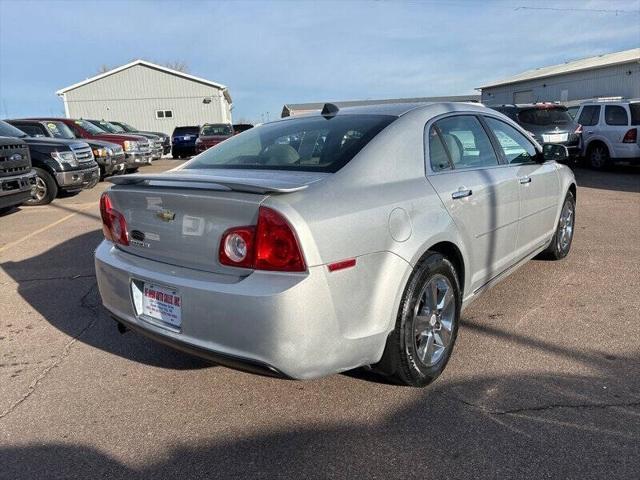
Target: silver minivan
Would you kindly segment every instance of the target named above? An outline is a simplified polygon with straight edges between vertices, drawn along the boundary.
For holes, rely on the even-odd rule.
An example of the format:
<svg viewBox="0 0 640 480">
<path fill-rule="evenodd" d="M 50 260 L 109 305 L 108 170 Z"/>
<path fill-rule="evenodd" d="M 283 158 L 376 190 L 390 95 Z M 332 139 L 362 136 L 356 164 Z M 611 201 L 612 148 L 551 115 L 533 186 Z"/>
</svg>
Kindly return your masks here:
<svg viewBox="0 0 640 480">
<path fill-rule="evenodd" d="M 583 154 L 588 164 L 595 169 L 602 169 L 613 163 L 622 162 L 640 164 L 640 139 L 638 135 L 638 128 L 640 124 L 640 99 L 630 100 L 612 99 L 610 100 L 599 100 L 586 102 L 581 105 L 576 117 L 583 128 Z"/>
</svg>

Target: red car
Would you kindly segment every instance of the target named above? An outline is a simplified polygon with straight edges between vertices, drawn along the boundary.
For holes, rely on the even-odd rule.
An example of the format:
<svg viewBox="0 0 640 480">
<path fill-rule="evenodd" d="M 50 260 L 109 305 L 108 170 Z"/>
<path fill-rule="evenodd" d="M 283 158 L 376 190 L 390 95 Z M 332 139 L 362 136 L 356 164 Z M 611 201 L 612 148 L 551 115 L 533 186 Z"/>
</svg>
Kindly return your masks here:
<svg viewBox="0 0 640 480">
<path fill-rule="evenodd" d="M 147 138 L 132 134 L 116 134 L 108 133 L 88 121 L 80 119 L 56 118 L 39 118 L 36 120 L 53 121 L 59 121 L 65 123 L 73 132 L 77 139 L 78 138 L 101 140 L 121 145 L 125 153 L 125 167 L 128 172 L 136 171 L 140 165 L 151 163 L 151 147 Z"/>
<path fill-rule="evenodd" d="M 204 124 L 200 130 L 199 136 L 195 143 L 197 153 L 203 152 L 209 148 L 214 146 L 223 141 L 233 136 L 234 132 L 233 128 L 231 124 Z"/>
</svg>

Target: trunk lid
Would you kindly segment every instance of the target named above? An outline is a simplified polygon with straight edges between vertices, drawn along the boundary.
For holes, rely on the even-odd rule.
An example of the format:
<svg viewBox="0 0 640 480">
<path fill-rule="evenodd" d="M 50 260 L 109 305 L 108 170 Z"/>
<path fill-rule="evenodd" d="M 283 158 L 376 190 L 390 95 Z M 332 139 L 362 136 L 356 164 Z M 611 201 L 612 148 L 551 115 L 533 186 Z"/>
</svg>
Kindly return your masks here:
<svg viewBox="0 0 640 480">
<path fill-rule="evenodd" d="M 299 172 L 252 171 L 196 170 L 180 170 L 162 174 L 144 174 L 113 177 L 110 182 L 117 184 L 108 191 L 115 208 L 126 217 L 130 246 L 117 246 L 123 250 L 136 255 L 165 263 L 209 272 L 238 274 L 238 268 L 221 265 L 218 260 L 219 243 L 223 233 L 229 228 L 256 224 L 259 206 L 269 194 L 284 194 L 301 190 L 330 174 L 322 174 Z"/>
</svg>

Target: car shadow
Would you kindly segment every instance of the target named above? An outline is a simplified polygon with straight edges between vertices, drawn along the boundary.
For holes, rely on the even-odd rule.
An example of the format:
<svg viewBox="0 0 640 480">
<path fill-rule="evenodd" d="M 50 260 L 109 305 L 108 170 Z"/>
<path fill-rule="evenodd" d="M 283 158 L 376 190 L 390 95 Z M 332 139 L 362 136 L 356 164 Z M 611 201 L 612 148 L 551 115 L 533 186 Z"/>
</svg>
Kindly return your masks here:
<svg viewBox="0 0 640 480">
<path fill-rule="evenodd" d="M 605 171 L 597 171 L 586 168 L 579 165 L 570 165 L 575 175 L 578 186 L 583 187 L 628 192 L 640 193 L 640 167 L 619 165 L 613 166 Z"/>
<path fill-rule="evenodd" d="M 36 311 L 53 326 L 68 335 L 92 346 L 133 361 L 155 366 L 172 369 L 197 369 L 213 366 L 211 362 L 180 352 L 152 341 L 142 336 L 131 333 L 121 335 L 118 331 L 117 326 L 108 313 L 102 306 L 95 278 L 94 261 L 94 251 L 103 238 L 101 230 L 94 230 L 61 243 L 42 253 L 19 261 L 8 261 L 1 263 L 0 267 L 16 282 L 19 295 Z"/>
<path fill-rule="evenodd" d="M 148 436 L 140 452 L 125 451 L 136 464 L 129 464 L 113 456 L 113 442 L 107 442 L 109 452 L 67 437 L 64 442 L 52 441 L 0 447 L 0 478 L 14 479 L 87 478 L 133 479 L 170 478 L 324 479 L 331 478 L 420 479 L 515 478 L 522 479 L 563 478 L 597 479 L 606 478 L 634 478 L 640 469 L 640 420 L 639 378 L 619 376 L 621 365 L 639 365 L 638 352 L 611 364 L 595 357 L 591 359 L 597 373 L 586 375 L 555 375 L 477 376 L 461 381 L 439 381 L 423 390 L 368 384 L 370 402 L 361 402 L 352 398 L 354 387 L 331 391 L 331 405 L 341 404 L 358 422 L 331 421 L 329 410 L 321 421 L 309 416 L 308 406 L 300 402 L 296 423 L 278 423 L 280 402 L 278 398 L 261 398 L 259 407 L 266 423 L 257 428 L 243 428 L 220 435 L 193 435 L 192 426 L 177 427 L 167 444 Z M 397 389 L 416 394 L 398 410 L 379 408 L 398 393 Z M 322 389 L 320 382 L 307 382 L 305 389 Z M 227 415 L 240 420 L 246 412 L 240 409 Z"/>
</svg>

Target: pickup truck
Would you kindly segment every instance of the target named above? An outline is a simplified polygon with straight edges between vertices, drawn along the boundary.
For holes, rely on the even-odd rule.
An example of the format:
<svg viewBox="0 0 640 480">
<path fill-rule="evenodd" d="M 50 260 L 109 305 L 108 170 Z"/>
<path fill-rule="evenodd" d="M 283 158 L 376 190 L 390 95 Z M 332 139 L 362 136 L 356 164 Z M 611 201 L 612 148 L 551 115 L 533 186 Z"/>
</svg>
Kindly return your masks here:
<svg viewBox="0 0 640 480">
<path fill-rule="evenodd" d="M 233 136 L 234 132 L 231 124 L 204 124 L 200 129 L 199 135 L 195 142 L 196 152 L 200 153 Z"/>
<path fill-rule="evenodd" d="M 139 166 L 146 165 L 151 163 L 151 150 L 149 142 L 146 138 L 137 135 L 123 134 L 114 134 L 108 133 L 91 123 L 82 119 L 54 118 L 38 118 L 38 120 L 51 121 L 60 121 L 67 125 L 72 131 L 77 138 L 85 140 L 101 140 L 121 145 L 125 153 L 126 165 L 126 172 L 133 172 L 137 171 Z"/>
<path fill-rule="evenodd" d="M 61 192 L 72 194 L 95 186 L 99 180 L 99 168 L 94 159 L 92 151 L 87 143 L 77 140 L 69 140 L 49 138 L 38 138 L 30 137 L 22 131 L 3 121 L 0 121 L 0 135 L 15 137 L 28 146 L 33 169 L 36 175 L 35 182 L 35 188 L 30 199 L 24 202 L 29 205 L 42 205 L 50 203 Z"/>
<path fill-rule="evenodd" d="M 3 214 L 24 203 L 31 198 L 32 191 L 35 187 L 36 175 L 31 166 L 31 162 L 28 147 L 21 139 L 13 137 L 6 137 L 5 135 L 12 132 L 5 132 L 3 127 L 0 123 L 0 214 Z"/>
<path fill-rule="evenodd" d="M 163 154 L 163 150 L 162 139 L 157 135 L 146 133 L 136 133 L 135 135 L 146 138 L 149 142 L 151 150 L 151 161 L 159 160 Z M 104 120 L 87 120 L 107 133 L 114 134 L 127 134 L 119 127 L 111 124 L 111 123 Z"/>
<path fill-rule="evenodd" d="M 171 140 L 170 136 L 162 132 L 148 131 L 142 131 L 126 123 L 118 121 L 109 121 L 109 123 L 118 127 L 122 129 L 122 133 L 139 134 L 152 134 L 157 136 L 161 138 L 162 142 L 163 150 L 163 155 L 168 154 L 171 150 Z"/>
<path fill-rule="evenodd" d="M 94 157 L 100 168 L 100 174 L 101 178 L 111 175 L 123 173 L 125 169 L 125 154 L 123 149 L 119 144 L 96 140 L 83 139 L 91 147 Z M 31 137 L 42 138 L 57 138 L 69 140 L 73 140 L 77 138 L 65 123 L 57 121 L 46 121 L 34 120 L 14 119 L 5 121 L 10 124 L 21 130 Z"/>
</svg>

